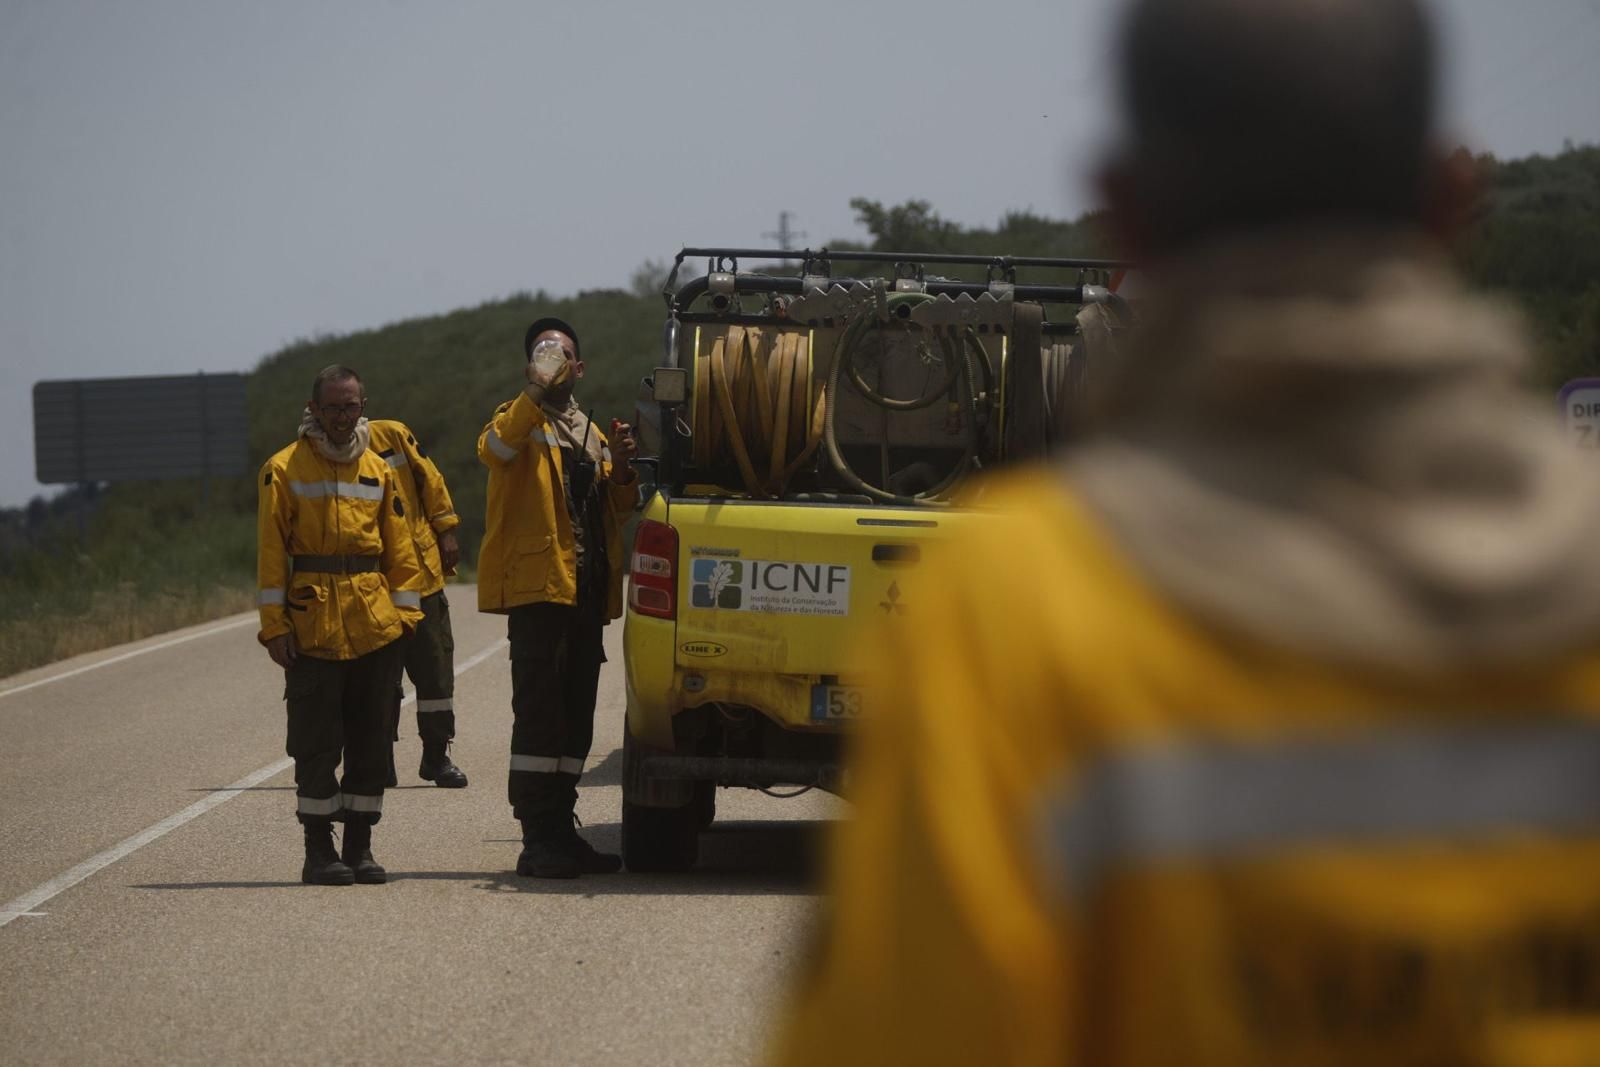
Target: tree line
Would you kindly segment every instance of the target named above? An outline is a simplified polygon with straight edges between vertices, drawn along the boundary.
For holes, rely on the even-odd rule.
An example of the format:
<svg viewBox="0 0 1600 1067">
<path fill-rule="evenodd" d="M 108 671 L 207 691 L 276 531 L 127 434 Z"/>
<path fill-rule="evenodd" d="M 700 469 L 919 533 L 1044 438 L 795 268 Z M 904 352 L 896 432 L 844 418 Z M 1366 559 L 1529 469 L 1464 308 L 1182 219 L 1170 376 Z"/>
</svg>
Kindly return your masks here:
<svg viewBox="0 0 1600 1067">
<path fill-rule="evenodd" d="M 355 366 L 366 378 L 371 418 L 398 418 L 411 426 L 442 468 L 464 522 L 460 540 L 470 566 L 481 538 L 486 478 L 475 456 L 476 436 L 497 404 L 514 396 L 520 378 L 522 331 L 535 316 L 554 313 L 573 323 L 582 336 L 587 373 L 579 397 L 605 426 L 610 417 L 632 418 L 641 378 L 661 359 L 665 306 L 659 291 L 666 265 L 656 260 L 642 265 L 619 288 L 566 295 L 524 292 L 441 315 L 416 318 L 346 335 L 304 339 L 262 359 L 251 374 L 249 442 L 254 464 L 292 440 L 313 375 L 330 362 Z M 197 484 L 183 482 L 108 486 L 86 501 L 76 489 L 0 512 L 0 676 L 48 652 L 16 656 L 19 628 L 47 616 L 82 617 L 109 588 L 121 591 L 117 611 L 135 611 L 143 602 L 167 605 L 163 626 L 182 616 L 185 603 L 214 610 L 220 590 L 253 588 L 255 488 L 253 477 L 212 485 L 209 507 Z M 1600 374 L 1600 147 L 1568 147 L 1557 155 L 1502 161 L 1486 155 L 1475 159 L 1483 191 L 1478 217 L 1458 249 L 1459 264 L 1473 284 L 1521 304 L 1540 344 L 1534 385 L 1548 389 L 1571 377 Z M 925 200 L 893 205 L 861 198 L 850 202 L 866 238 L 831 242 L 830 249 L 1066 257 L 1105 256 L 1108 242 L 1099 216 L 1055 220 L 1026 210 L 1008 213 L 991 226 L 968 226 L 942 216 Z"/>
</svg>

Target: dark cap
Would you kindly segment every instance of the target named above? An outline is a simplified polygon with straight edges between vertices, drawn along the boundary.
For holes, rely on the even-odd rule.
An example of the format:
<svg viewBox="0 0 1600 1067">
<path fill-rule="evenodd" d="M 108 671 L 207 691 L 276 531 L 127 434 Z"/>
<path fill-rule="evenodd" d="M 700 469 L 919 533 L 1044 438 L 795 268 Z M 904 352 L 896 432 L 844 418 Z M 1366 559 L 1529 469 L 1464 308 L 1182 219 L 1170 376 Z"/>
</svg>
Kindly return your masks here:
<svg viewBox="0 0 1600 1067">
<path fill-rule="evenodd" d="M 530 325 L 525 335 L 524 346 L 525 358 L 531 358 L 531 354 L 536 338 L 541 334 L 548 331 L 558 331 L 571 339 L 575 358 L 581 359 L 581 351 L 578 335 L 572 326 L 563 320 L 555 317 L 545 317 L 537 320 Z"/>
</svg>

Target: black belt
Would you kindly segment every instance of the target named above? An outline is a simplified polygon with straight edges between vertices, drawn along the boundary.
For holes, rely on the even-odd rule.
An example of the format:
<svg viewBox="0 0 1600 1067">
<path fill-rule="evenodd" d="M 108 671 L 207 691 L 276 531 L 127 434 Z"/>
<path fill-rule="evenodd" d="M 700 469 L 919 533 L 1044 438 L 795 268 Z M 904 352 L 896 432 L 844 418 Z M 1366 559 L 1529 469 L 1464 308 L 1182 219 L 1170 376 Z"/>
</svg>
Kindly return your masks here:
<svg viewBox="0 0 1600 1067">
<path fill-rule="evenodd" d="M 292 558 L 294 572 L 306 573 L 351 574 L 380 571 L 381 557 L 373 556 L 323 555 L 297 555 Z"/>
</svg>

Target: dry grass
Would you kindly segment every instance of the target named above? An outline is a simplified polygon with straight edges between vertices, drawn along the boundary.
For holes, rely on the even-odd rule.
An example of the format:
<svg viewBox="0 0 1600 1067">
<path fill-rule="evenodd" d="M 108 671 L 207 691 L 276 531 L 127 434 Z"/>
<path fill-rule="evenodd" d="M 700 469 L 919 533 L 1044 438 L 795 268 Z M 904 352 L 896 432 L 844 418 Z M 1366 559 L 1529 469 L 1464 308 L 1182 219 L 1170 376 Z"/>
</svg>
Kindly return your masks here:
<svg viewBox="0 0 1600 1067">
<path fill-rule="evenodd" d="M 55 661 L 244 611 L 254 607 L 253 591 L 249 588 L 215 585 L 201 588 L 140 594 L 131 583 L 123 583 L 112 589 L 93 592 L 86 610 L 64 614 L 39 609 L 26 617 L 0 620 L 0 678 Z"/>
</svg>

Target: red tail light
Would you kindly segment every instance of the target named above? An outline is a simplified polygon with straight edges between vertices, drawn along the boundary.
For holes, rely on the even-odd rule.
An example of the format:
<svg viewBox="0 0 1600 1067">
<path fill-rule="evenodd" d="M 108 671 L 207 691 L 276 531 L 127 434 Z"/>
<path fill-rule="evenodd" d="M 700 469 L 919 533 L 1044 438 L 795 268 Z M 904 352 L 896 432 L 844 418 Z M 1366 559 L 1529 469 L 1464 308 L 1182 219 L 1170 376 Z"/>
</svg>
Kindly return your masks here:
<svg viewBox="0 0 1600 1067">
<path fill-rule="evenodd" d="M 663 619 L 676 619 L 676 563 L 679 547 L 678 533 L 671 525 L 647 519 L 640 522 L 636 530 L 630 568 L 630 606 L 636 613 Z"/>
</svg>

